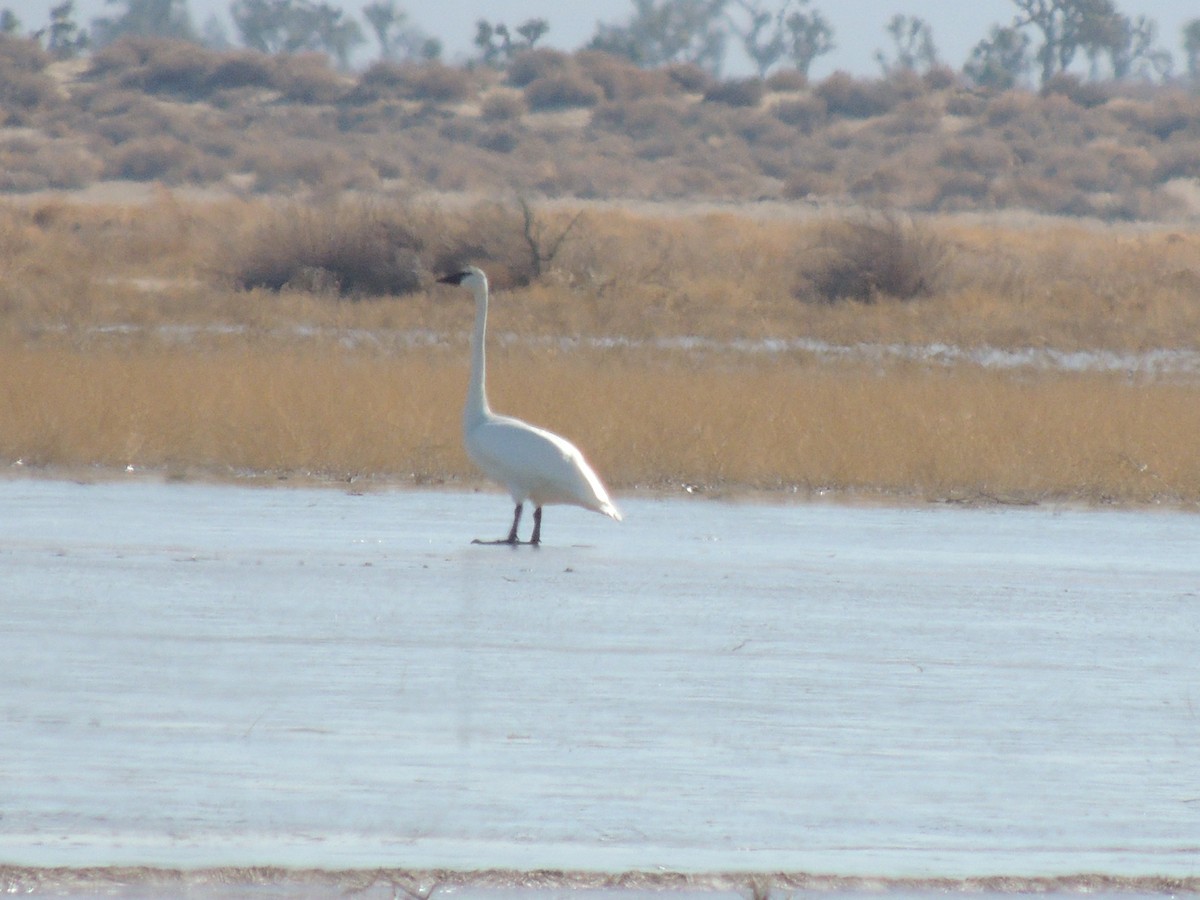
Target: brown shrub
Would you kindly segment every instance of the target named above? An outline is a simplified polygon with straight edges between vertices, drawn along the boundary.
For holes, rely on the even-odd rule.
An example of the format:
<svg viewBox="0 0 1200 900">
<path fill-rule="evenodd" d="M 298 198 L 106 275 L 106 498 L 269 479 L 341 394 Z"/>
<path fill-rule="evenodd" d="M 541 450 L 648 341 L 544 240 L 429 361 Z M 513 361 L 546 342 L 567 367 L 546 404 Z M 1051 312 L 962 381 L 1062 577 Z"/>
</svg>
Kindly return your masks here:
<svg viewBox="0 0 1200 900">
<path fill-rule="evenodd" d="M 771 109 L 772 114 L 780 121 L 805 133 L 810 133 L 827 119 L 827 110 L 825 102 L 816 95 L 808 94 L 795 99 L 785 100 L 774 105 Z"/>
<path fill-rule="evenodd" d="M 937 183 L 932 208 L 948 212 L 980 209 L 989 206 L 989 189 L 991 185 L 991 177 L 984 172 L 967 170 L 949 170 Z"/>
<path fill-rule="evenodd" d="M 505 154 L 513 152 L 520 145 L 520 135 L 510 127 L 499 127 L 487 130 L 481 134 L 477 140 L 477 145 L 483 149 L 496 153 Z"/>
<path fill-rule="evenodd" d="M 719 103 L 735 107 L 756 107 L 762 100 L 766 91 L 761 79 L 751 78 L 723 81 L 712 85 L 704 92 L 703 99 L 707 102 Z"/>
<path fill-rule="evenodd" d="M 528 233 L 521 211 L 510 205 L 496 203 L 476 205 L 452 219 L 436 218 L 427 221 L 425 228 L 431 268 L 435 272 L 453 271 L 467 264 L 480 265 L 487 269 L 491 283 L 500 289 L 531 284 L 536 276 L 539 265 L 534 263 L 531 254 L 532 250 L 527 236 L 537 239 L 533 232 L 542 233 L 537 212 L 530 207 L 531 220 Z"/>
<path fill-rule="evenodd" d="M 99 161 L 83 147 L 72 141 L 52 141 L 32 140 L 22 137 L 0 138 L 0 190 L 21 192 L 51 189 L 74 190 L 85 186 L 102 175 L 102 167 Z"/>
<path fill-rule="evenodd" d="M 672 63 L 663 68 L 666 75 L 685 92 L 702 94 L 710 87 L 714 80 L 710 74 L 699 66 L 693 63 Z"/>
<path fill-rule="evenodd" d="M 235 90 L 252 87 L 267 87 L 272 85 L 274 80 L 274 59 L 268 55 L 254 50 L 238 50 L 221 54 L 215 63 L 209 77 L 209 84 L 213 91 Z"/>
<path fill-rule="evenodd" d="M 1124 177 L 1135 183 L 1148 183 L 1154 180 L 1158 162 L 1150 151 L 1142 147 L 1113 145 L 1095 148 L 1097 152 L 1107 152 L 1109 159 L 1109 165 L 1114 174 Z"/>
<path fill-rule="evenodd" d="M 1118 187 L 1113 182 L 1107 159 L 1102 155 L 1097 153 L 1079 154 L 1074 147 L 1053 147 L 1047 149 L 1042 158 L 1046 176 L 1065 185 L 1070 185 L 1082 191 L 1092 192 L 1112 189 Z"/>
<path fill-rule="evenodd" d="M 136 181 L 162 181 L 173 185 L 189 180 L 207 180 L 199 177 L 201 155 L 189 145 L 169 135 L 160 134 L 136 138 L 120 145 L 110 152 L 105 161 L 105 177 L 126 179 Z"/>
<path fill-rule="evenodd" d="M 1200 136 L 1194 137 L 1180 135 L 1176 137 L 1158 151 L 1158 158 L 1154 177 L 1155 181 L 1165 181 L 1178 178 L 1200 178 Z"/>
<path fill-rule="evenodd" d="M 948 115 L 973 118 L 978 117 L 986 106 L 987 101 L 981 94 L 964 90 L 958 90 L 949 93 L 945 98 L 945 110 Z"/>
<path fill-rule="evenodd" d="M 767 78 L 765 83 L 768 90 L 776 92 L 796 92 L 804 90 L 808 87 L 808 78 L 803 72 L 794 68 L 784 68 L 775 71 Z"/>
<path fill-rule="evenodd" d="M 248 86 L 264 86 L 273 83 L 277 69 L 275 58 L 251 51 L 216 52 L 189 41 L 158 37 L 133 36 L 120 39 L 104 47 L 92 56 L 87 74 L 88 78 L 124 88 L 150 94 L 168 94 L 191 100 L 206 98 L 215 91 Z"/>
<path fill-rule="evenodd" d="M 144 65 L 150 54 L 151 39 L 136 37 L 127 37 L 115 41 L 95 51 L 90 58 L 86 77 L 94 79 L 116 76 L 126 71 Z"/>
<path fill-rule="evenodd" d="M 846 299 L 871 303 L 885 297 L 906 300 L 927 296 L 934 292 L 948 257 L 948 247 L 944 242 L 921 227 L 891 214 L 829 224 L 821 230 L 820 243 L 815 249 L 815 260 L 802 275 L 799 296 L 831 304 Z"/>
<path fill-rule="evenodd" d="M 949 140 L 943 145 L 937 158 L 937 165 L 941 167 L 987 173 L 1000 171 L 1010 168 L 1015 164 L 1011 148 L 1005 142 L 988 137 L 966 136 Z"/>
<path fill-rule="evenodd" d="M 882 133 L 890 135 L 911 135 L 936 132 L 940 125 L 943 113 L 941 106 L 934 99 L 923 96 L 918 98 L 901 101 L 888 113 L 880 126 Z"/>
<path fill-rule="evenodd" d="M 510 122 L 520 119 L 528 110 L 523 94 L 505 90 L 495 90 L 484 97 L 480 107 L 481 118 L 486 122 Z"/>
<path fill-rule="evenodd" d="M 264 192 L 293 189 L 298 185 L 308 185 L 328 190 L 345 189 L 373 189 L 379 186 L 376 172 L 365 159 L 329 141 L 298 139 L 287 139 L 274 142 L 258 141 L 243 145 L 233 158 L 233 169 L 255 175 L 255 189 Z"/>
<path fill-rule="evenodd" d="M 290 207 L 279 212 L 245 240 L 243 249 L 235 252 L 229 276 L 243 289 L 265 288 L 278 291 L 288 288 L 354 297 L 407 294 L 420 289 L 422 273 L 419 256 L 424 244 L 403 210 L 385 209 L 365 203 L 343 203 L 317 207 Z"/>
<path fill-rule="evenodd" d="M 681 87 L 663 69 L 643 69 L 622 58 L 602 51 L 586 50 L 575 54 L 574 58 L 581 71 L 602 89 L 607 100 L 632 100 L 680 93 Z"/>
<path fill-rule="evenodd" d="M 630 101 L 606 103 L 600 106 L 592 113 L 591 124 L 598 129 L 620 133 L 635 138 L 659 137 L 672 139 L 672 143 L 682 135 L 680 108 L 677 102 L 663 98 L 645 98 Z"/>
<path fill-rule="evenodd" d="M 170 130 L 170 121 L 161 110 L 143 106 L 125 111 L 121 111 L 106 115 L 102 112 L 98 113 L 94 130 L 97 135 L 116 145 L 147 136 L 154 137 Z"/>
<path fill-rule="evenodd" d="M 520 51 L 513 59 L 507 68 L 506 79 L 508 84 L 517 88 L 523 88 L 541 78 L 560 76 L 575 68 L 572 57 L 560 51 L 547 48 L 536 48 Z"/>
<path fill-rule="evenodd" d="M 1118 98 L 1111 101 L 1106 108 L 1116 120 L 1136 130 L 1148 132 L 1161 141 L 1168 140 L 1177 133 L 1195 133 L 1200 127 L 1200 95 L 1169 88 L 1164 88 L 1155 91 L 1149 100 Z"/>
<path fill-rule="evenodd" d="M 523 91 L 530 110 L 542 111 L 575 107 L 592 107 L 603 101 L 603 92 L 601 88 L 580 72 L 569 71 L 555 75 L 539 78 L 528 84 Z"/>
<path fill-rule="evenodd" d="M 876 89 L 882 89 L 886 84 L 886 91 L 893 97 L 893 103 L 913 100 L 926 95 L 930 89 L 925 77 L 910 69 L 903 68 L 889 74 L 886 78 L 874 83 Z"/>
<path fill-rule="evenodd" d="M 748 113 L 736 127 L 736 133 L 756 152 L 770 150 L 788 150 L 794 146 L 795 132 L 773 117 Z"/>
<path fill-rule="evenodd" d="M 1038 105 L 1037 98 L 1027 92 L 1019 90 L 1010 90 L 989 98 L 982 117 L 987 126 L 998 127 L 1035 114 Z"/>
<path fill-rule="evenodd" d="M 924 85 L 930 90 L 938 91 L 951 89 L 960 83 L 960 75 L 952 68 L 945 65 L 935 65 L 920 76 Z"/>
<path fill-rule="evenodd" d="M 213 89 L 212 77 L 220 56 L 198 45 L 187 41 L 167 40 L 146 40 L 144 62 L 123 72 L 120 79 L 122 85 L 155 94 L 171 94 L 190 99 L 199 99 L 207 96 Z"/>
<path fill-rule="evenodd" d="M 465 70 L 450 67 L 438 62 L 426 62 L 421 64 L 381 61 L 373 64 L 361 76 L 357 86 L 348 98 L 358 104 L 386 97 L 395 97 L 437 104 L 462 102 L 470 98 L 476 89 L 471 74 Z"/>
<path fill-rule="evenodd" d="M 814 92 L 825 102 L 829 115 L 850 118 L 866 118 L 882 114 L 890 110 L 900 97 L 891 81 L 884 80 L 861 80 L 841 71 L 832 74 L 817 85 Z"/>
<path fill-rule="evenodd" d="M 35 39 L 0 33 L 0 68 L 9 71 L 42 72 L 53 60 L 52 56 L 44 50 L 39 42 Z"/>
<path fill-rule="evenodd" d="M 283 54 L 277 57 L 273 79 L 275 88 L 280 91 L 285 99 L 303 103 L 333 103 L 349 92 L 350 85 L 346 79 L 330 68 L 328 57 L 319 53 L 302 53 L 298 54 Z"/>
<path fill-rule="evenodd" d="M 45 71 L 51 59 L 35 40 L 18 38 L 8 35 L 0 35 L 0 112 L 24 112 L 55 103 L 58 99 L 58 93 L 53 81 Z"/>
<path fill-rule="evenodd" d="M 1056 95 L 1065 96 L 1078 106 L 1091 108 L 1103 105 L 1110 99 L 1111 91 L 1106 85 L 1093 81 L 1085 81 L 1075 74 L 1067 73 L 1057 73 L 1041 88 L 1041 96 L 1048 97 Z"/>
<path fill-rule="evenodd" d="M 35 109 L 52 105 L 59 99 L 57 90 L 52 80 L 45 73 L 16 70 L 6 70 L 0 66 L 0 113 L 26 113 Z"/>
<path fill-rule="evenodd" d="M 830 197 L 844 194 L 846 187 L 843 179 L 833 174 L 810 168 L 791 171 L 787 177 L 781 194 L 787 199 L 800 200 L 815 197 Z"/>
<path fill-rule="evenodd" d="M 989 187 L 989 196 L 994 206 L 1001 207 L 1033 209 L 1048 213 L 1075 216 L 1091 216 L 1097 212 L 1088 197 L 1071 186 L 1055 178 L 1029 171 L 1017 170 L 1012 177 L 994 180 Z"/>
</svg>

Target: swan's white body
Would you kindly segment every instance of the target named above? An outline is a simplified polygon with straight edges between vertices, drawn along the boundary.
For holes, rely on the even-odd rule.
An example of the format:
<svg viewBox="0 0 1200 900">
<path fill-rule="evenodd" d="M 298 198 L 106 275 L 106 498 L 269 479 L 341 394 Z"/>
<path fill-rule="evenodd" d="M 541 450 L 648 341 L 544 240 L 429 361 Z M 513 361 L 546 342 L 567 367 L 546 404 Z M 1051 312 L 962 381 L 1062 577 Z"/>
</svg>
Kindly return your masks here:
<svg viewBox="0 0 1200 900">
<path fill-rule="evenodd" d="M 563 437 L 515 418 L 497 415 L 491 411 L 486 394 L 486 358 L 485 347 L 488 304 L 488 284 L 485 274 L 474 266 L 439 280 L 444 283 L 457 284 L 472 290 L 476 303 L 476 317 L 472 345 L 471 367 L 467 398 L 463 413 L 463 431 L 465 447 L 470 458 L 487 476 L 507 489 L 516 505 L 512 527 L 507 538 L 496 543 L 517 544 L 517 530 L 524 502 L 534 504 L 534 530 L 530 543 L 540 543 L 541 508 L 548 504 L 577 505 L 620 520 L 621 515 L 612 502 L 602 482 L 578 448 Z"/>
</svg>

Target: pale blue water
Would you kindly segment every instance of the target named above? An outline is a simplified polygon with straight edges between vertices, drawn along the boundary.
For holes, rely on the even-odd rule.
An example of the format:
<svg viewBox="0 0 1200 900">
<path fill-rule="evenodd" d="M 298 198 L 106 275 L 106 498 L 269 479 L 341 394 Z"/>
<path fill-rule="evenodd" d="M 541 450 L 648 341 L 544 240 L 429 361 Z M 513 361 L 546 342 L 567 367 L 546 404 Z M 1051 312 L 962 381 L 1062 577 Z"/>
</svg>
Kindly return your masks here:
<svg viewBox="0 0 1200 900">
<path fill-rule="evenodd" d="M 502 536 L 512 511 L 504 495 L 400 489 L 354 496 L 338 489 L 256 488 L 136 481 L 90 485 L 25 479 L 0 482 L 0 863 L 39 867 L 112 865 L 701 871 L 796 871 L 903 878 L 1074 874 L 1200 876 L 1200 517 L 1183 513 L 720 502 L 702 498 L 618 497 L 624 524 L 575 509 L 547 508 L 542 548 L 475 547 L 470 538 Z"/>
</svg>

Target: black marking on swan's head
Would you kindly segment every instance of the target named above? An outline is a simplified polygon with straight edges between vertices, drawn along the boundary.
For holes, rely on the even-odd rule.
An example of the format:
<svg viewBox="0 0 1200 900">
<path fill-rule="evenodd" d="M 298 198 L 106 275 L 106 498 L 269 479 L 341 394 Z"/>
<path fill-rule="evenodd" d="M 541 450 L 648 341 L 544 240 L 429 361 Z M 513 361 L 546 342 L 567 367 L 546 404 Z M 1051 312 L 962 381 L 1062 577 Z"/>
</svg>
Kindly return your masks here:
<svg viewBox="0 0 1200 900">
<path fill-rule="evenodd" d="M 468 266 L 462 270 L 454 273 L 448 274 L 438 279 L 438 283 L 457 285 L 461 285 L 469 279 L 475 277 L 482 281 L 486 282 L 486 277 L 481 270 L 473 266 Z"/>
</svg>

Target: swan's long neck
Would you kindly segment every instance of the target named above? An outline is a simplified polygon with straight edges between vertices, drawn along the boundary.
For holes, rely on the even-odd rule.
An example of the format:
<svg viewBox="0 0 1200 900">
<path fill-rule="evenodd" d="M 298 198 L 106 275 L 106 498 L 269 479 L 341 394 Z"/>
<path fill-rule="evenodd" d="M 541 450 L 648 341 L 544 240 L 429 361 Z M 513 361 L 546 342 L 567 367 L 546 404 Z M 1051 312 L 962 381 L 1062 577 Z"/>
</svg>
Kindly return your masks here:
<svg viewBox="0 0 1200 900">
<path fill-rule="evenodd" d="M 488 288 L 486 283 L 472 285 L 477 307 L 472 346 L 471 369 L 466 403 L 463 416 L 464 426 L 468 428 L 491 415 L 486 393 L 486 354 L 485 347 L 488 304 Z"/>
</svg>

